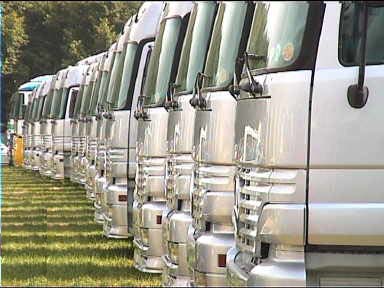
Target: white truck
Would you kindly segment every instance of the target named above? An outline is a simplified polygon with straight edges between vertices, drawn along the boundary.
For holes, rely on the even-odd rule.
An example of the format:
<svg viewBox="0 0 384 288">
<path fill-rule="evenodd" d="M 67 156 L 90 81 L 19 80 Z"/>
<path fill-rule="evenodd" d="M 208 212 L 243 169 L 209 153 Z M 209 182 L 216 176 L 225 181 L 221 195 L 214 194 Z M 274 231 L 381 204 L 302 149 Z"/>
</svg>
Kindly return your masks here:
<svg viewBox="0 0 384 288">
<path fill-rule="evenodd" d="M 381 223 L 384 216 L 384 198 L 380 187 L 384 180 L 384 159 L 381 152 L 384 135 L 379 129 L 384 101 L 382 85 L 384 78 L 384 8 L 382 2 L 257 2 L 247 49 L 243 56 L 244 72 L 239 83 L 234 83 L 233 96 L 237 104 L 235 125 L 234 156 L 236 164 L 236 197 L 233 216 L 237 243 L 228 253 L 228 280 L 231 285 L 266 286 L 382 286 L 384 277 L 384 227 Z"/>
</svg>

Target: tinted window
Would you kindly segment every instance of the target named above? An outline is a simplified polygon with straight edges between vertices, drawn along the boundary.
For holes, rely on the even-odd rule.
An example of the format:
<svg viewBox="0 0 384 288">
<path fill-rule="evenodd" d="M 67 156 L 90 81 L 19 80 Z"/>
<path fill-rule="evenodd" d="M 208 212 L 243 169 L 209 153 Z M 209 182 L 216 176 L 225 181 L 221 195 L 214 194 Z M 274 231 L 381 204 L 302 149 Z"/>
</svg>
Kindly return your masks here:
<svg viewBox="0 0 384 288">
<path fill-rule="evenodd" d="M 309 8 L 309 4 L 304 2 L 258 2 L 256 5 L 247 50 L 248 53 L 254 56 L 249 59 L 251 69 L 270 68 L 281 68 L 293 64 L 297 59 L 300 54 L 306 25 L 308 12 Z"/>
<path fill-rule="evenodd" d="M 208 47 L 211 30 L 213 23 L 216 6 L 216 2 L 197 2 L 194 7 L 190 18 L 182 51 L 181 58 L 175 83 L 176 87 L 175 89 L 176 93 L 187 92 L 192 92 L 194 85 L 197 73 L 203 71 L 204 62 Z"/>
<path fill-rule="evenodd" d="M 248 4 L 245 2 L 221 2 L 215 22 L 205 69 L 205 74 L 209 77 L 204 80 L 203 87 L 214 87 L 216 88 L 225 87 L 231 83 L 235 69 L 235 62 L 237 57 L 241 39 L 245 16 L 247 11 Z"/>
<path fill-rule="evenodd" d="M 69 108 L 69 118 L 73 118 L 73 116 L 76 100 L 79 92 L 79 88 L 72 88 L 70 91 L 71 94 Z"/>
<path fill-rule="evenodd" d="M 148 73 L 144 89 L 145 99 L 145 105 L 154 106 L 158 106 L 162 104 L 165 98 L 167 92 L 170 79 L 172 66 L 176 50 L 177 42 L 181 26 L 181 18 L 170 18 L 163 21 L 160 26 L 160 31 L 156 38 L 148 69 Z"/>
<path fill-rule="evenodd" d="M 361 13 L 362 9 L 362 5 L 350 2 L 343 4 L 341 14 L 339 48 L 339 55 L 340 61 L 343 65 L 350 66 L 358 65 L 359 61 L 359 49 L 362 41 L 361 34 L 361 30 L 363 18 Z M 367 64 L 380 64 L 384 63 L 384 7 L 378 7 L 374 8 L 370 7 L 368 9 L 368 27 L 367 36 L 366 59 Z"/>
</svg>

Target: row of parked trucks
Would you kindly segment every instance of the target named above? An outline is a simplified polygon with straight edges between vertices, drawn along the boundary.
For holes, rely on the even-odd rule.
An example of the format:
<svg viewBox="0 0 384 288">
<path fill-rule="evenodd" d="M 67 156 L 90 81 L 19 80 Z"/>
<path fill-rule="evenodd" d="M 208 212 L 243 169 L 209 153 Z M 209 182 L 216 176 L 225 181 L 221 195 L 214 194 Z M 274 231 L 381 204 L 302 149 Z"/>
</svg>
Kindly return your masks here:
<svg viewBox="0 0 384 288">
<path fill-rule="evenodd" d="M 116 41 L 107 51 L 85 59 L 50 76 L 24 100 L 26 110 L 16 117 L 16 134 L 22 135 L 25 143 L 24 167 L 56 179 L 70 178 L 74 182 L 84 185 L 87 197 L 94 203 L 96 222 L 102 223 L 105 236 L 113 239 L 133 236 L 135 268 L 145 272 L 161 274 L 165 286 L 209 286 L 384 285 L 384 279 L 384 183 L 384 132 L 379 129 L 384 107 L 383 81 L 384 77 L 384 10 L 382 2 L 145 2 L 136 14 L 130 18 Z"/>
</svg>

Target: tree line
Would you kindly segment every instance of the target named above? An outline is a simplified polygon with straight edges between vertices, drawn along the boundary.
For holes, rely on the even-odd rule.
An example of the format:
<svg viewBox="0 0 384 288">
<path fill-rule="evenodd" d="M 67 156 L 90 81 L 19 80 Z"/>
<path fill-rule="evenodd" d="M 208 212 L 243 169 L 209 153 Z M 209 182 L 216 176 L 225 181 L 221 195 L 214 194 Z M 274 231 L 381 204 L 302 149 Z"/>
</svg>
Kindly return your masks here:
<svg viewBox="0 0 384 288">
<path fill-rule="evenodd" d="M 95 2 L 79 1 L 39 1 L 33 2 L 19 1 L 1 2 L 2 14 L 1 24 L 2 82 L 1 122 L 5 124 L 9 108 L 8 101 L 19 85 L 34 77 L 45 74 L 54 74 L 60 69 L 64 68 L 88 56 L 107 50 L 121 31 L 129 17 L 136 13 L 141 4 L 140 2 L 122 1 L 99 1 Z"/>
</svg>

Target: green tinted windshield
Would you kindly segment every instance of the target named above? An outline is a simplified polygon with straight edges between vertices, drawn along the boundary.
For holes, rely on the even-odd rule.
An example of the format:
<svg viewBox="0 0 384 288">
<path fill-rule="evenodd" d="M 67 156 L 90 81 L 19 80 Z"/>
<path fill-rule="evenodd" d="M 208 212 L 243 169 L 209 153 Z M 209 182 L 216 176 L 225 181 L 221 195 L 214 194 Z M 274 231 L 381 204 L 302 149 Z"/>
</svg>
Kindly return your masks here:
<svg viewBox="0 0 384 288">
<path fill-rule="evenodd" d="M 19 96 L 20 97 L 18 105 L 18 115 L 17 113 L 18 119 L 23 119 L 24 115 L 23 114 L 23 108 L 25 105 L 25 96 L 22 92 Z"/>
<path fill-rule="evenodd" d="M 37 105 L 37 110 L 36 121 L 40 121 L 41 117 L 41 115 L 43 107 L 45 97 L 42 97 L 42 96 L 38 98 Z"/>
<path fill-rule="evenodd" d="M 60 105 L 62 94 L 63 88 L 58 88 L 60 89 L 54 89 L 51 106 L 50 113 L 50 118 L 57 118 L 59 114 L 60 109 Z"/>
<path fill-rule="evenodd" d="M 95 116 L 97 112 L 97 105 L 99 92 L 101 84 L 102 76 L 101 78 L 102 73 L 103 72 L 98 70 L 97 73 L 93 91 L 92 90 L 90 109 L 90 115 Z M 99 68 L 102 67 L 102 65 L 100 65 Z"/>
<path fill-rule="evenodd" d="M 181 26 L 181 18 L 169 18 L 161 22 L 159 33 L 156 38 L 153 51 L 150 60 L 148 68 L 148 74 L 145 83 L 144 91 L 145 99 L 145 105 L 152 106 L 158 106 L 163 104 L 167 92 L 170 79 L 172 66 L 176 50 L 177 42 Z"/>
<path fill-rule="evenodd" d="M 74 119 L 78 119 L 80 111 L 80 110 L 82 99 L 84 92 L 84 84 L 81 84 L 79 89 L 78 96 L 76 98 L 75 106 L 73 116 Z"/>
<path fill-rule="evenodd" d="M 27 121 L 29 121 L 29 116 L 30 106 L 31 106 L 28 102 L 25 113 L 25 118 L 23 118 Z"/>
<path fill-rule="evenodd" d="M 295 62 L 299 55 L 301 50 L 302 42 L 306 25 L 309 4 L 305 2 L 258 2 L 256 6 L 251 30 L 247 50 L 250 55 L 249 59 L 250 69 L 281 68 L 290 65 Z"/>
<path fill-rule="evenodd" d="M 182 50 L 181 58 L 175 83 L 176 84 L 175 93 L 192 92 L 194 85 L 197 73 L 203 71 L 204 62 L 208 47 L 212 25 L 213 23 L 216 7 L 216 2 L 197 2 L 193 8 Z"/>
<path fill-rule="evenodd" d="M 123 109 L 129 96 L 130 97 L 132 97 L 132 95 L 128 95 L 129 88 L 131 84 L 136 79 L 133 79 L 134 64 L 138 45 L 139 44 L 131 42 L 127 44 L 126 52 L 124 62 L 120 88 L 117 101 L 114 106 L 117 109 Z"/>
<path fill-rule="evenodd" d="M 108 83 L 108 81 L 109 75 L 108 77 L 109 71 L 102 71 L 101 73 L 101 77 L 100 86 L 98 92 L 98 94 L 96 106 L 96 113 L 97 111 L 99 106 L 102 107 L 100 106 L 104 105 L 103 98 L 103 91 L 104 91 L 107 89 L 105 88 Z"/>
<path fill-rule="evenodd" d="M 106 103 L 108 91 L 108 89 L 111 77 L 111 71 L 103 71 L 102 80 L 100 86 L 98 100 L 98 105 L 99 105 L 104 107 Z M 115 60 L 116 52 L 113 52 L 111 58 L 112 56 L 112 59 L 107 61 L 111 61 L 111 65 L 110 68 L 112 68 Z M 103 78 L 104 76 L 104 80 Z"/>
<path fill-rule="evenodd" d="M 90 106 L 90 102 L 93 88 L 95 82 L 94 81 L 90 81 L 89 84 L 84 86 L 84 90 L 82 100 L 80 111 L 81 116 L 85 116 L 88 114 Z"/>
<path fill-rule="evenodd" d="M 33 98 L 32 109 L 32 117 L 33 121 L 38 121 L 37 116 L 38 106 L 38 102 L 36 98 L 34 100 Z"/>
<path fill-rule="evenodd" d="M 222 88 L 227 86 L 231 83 L 235 69 L 235 64 L 240 44 L 244 22 L 248 5 L 246 2 L 222 2 L 220 5 L 215 22 L 205 69 L 205 74 L 208 75 L 203 84 L 203 87 L 207 87 Z"/>
<path fill-rule="evenodd" d="M 59 108 L 59 112 L 57 116 L 58 119 L 64 119 L 65 116 L 67 103 L 68 99 L 69 89 L 67 87 L 63 87 L 65 88 L 62 88 L 61 99 Z"/>
<path fill-rule="evenodd" d="M 112 69 L 111 78 L 109 86 L 108 97 L 107 101 L 112 105 L 112 108 L 116 108 L 119 94 L 120 87 L 124 65 L 127 47 L 127 44 L 124 44 L 123 50 L 116 53 L 114 64 Z"/>
<path fill-rule="evenodd" d="M 42 115 L 42 119 L 47 119 L 49 116 L 51 106 L 53 95 L 54 90 L 52 86 L 54 85 L 51 85 L 51 89 L 50 87 L 48 94 L 44 97 L 46 97 L 46 101 L 45 99 Z"/>
</svg>

